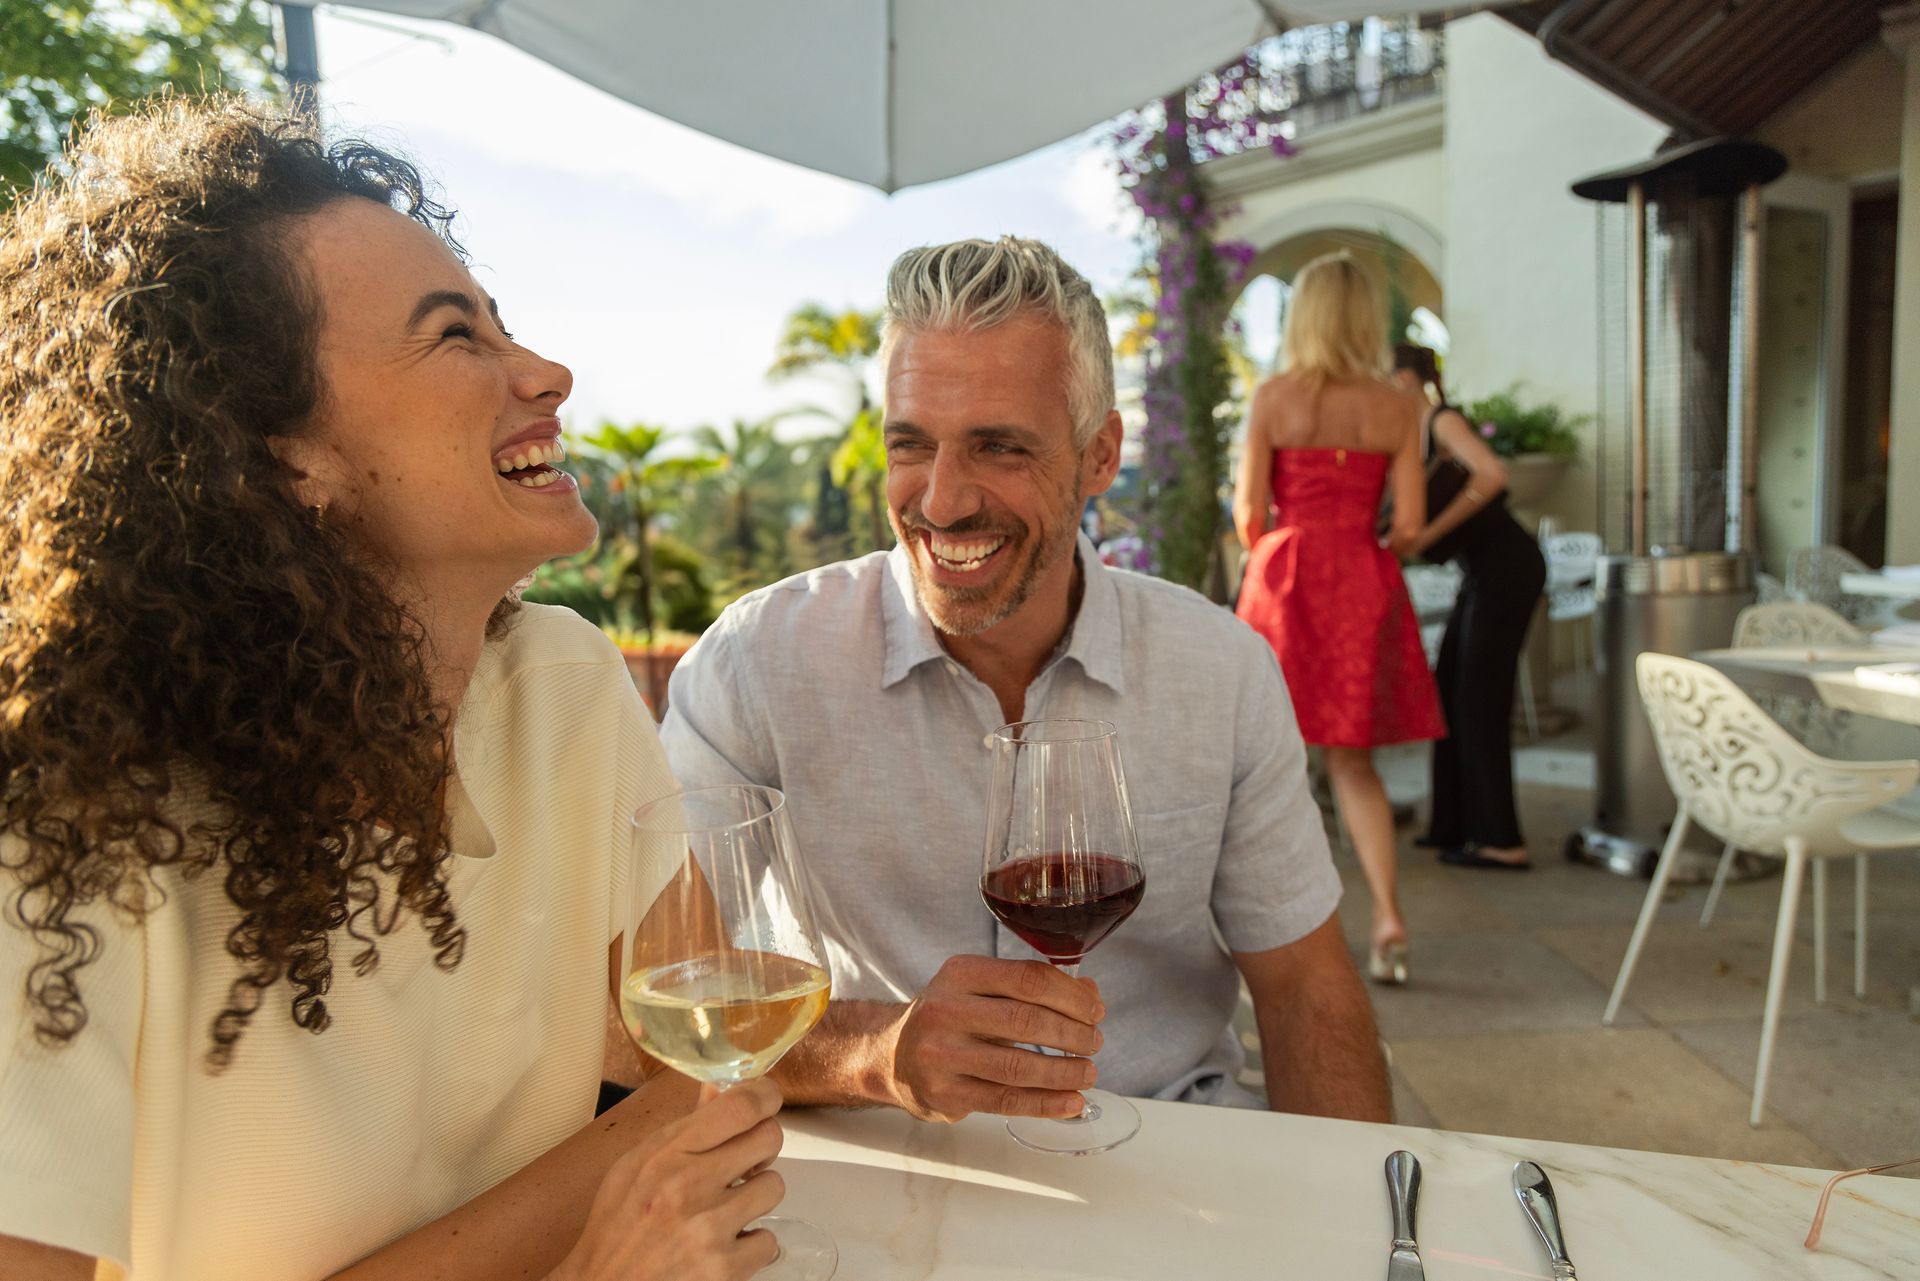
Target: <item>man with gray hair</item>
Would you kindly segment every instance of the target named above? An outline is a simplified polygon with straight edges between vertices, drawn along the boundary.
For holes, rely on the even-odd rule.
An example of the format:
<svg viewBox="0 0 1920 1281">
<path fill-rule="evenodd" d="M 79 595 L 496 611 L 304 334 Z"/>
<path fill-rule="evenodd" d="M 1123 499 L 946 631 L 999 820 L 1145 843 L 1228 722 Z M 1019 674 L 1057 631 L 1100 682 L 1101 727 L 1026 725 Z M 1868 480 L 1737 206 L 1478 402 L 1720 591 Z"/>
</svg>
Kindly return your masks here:
<svg viewBox="0 0 1920 1281">
<path fill-rule="evenodd" d="M 663 741 L 683 786 L 752 782 L 784 790 L 826 935 L 834 997 L 823 1021 L 774 1072 L 794 1104 L 899 1106 L 922 1118 L 956 1119 L 974 1111 L 1069 1118 L 1094 1080 L 1120 1094 L 1257 1105 L 1235 1078 L 1244 1057 L 1229 1025 L 1243 975 L 1258 1013 L 1269 1102 L 1277 1109 L 1386 1121 L 1391 1104 L 1371 1012 L 1333 914 L 1340 890 L 1305 774 L 1303 745 L 1270 646 L 1226 611 L 1181 587 L 1104 567 L 1077 528 L 1085 500 L 1108 489 L 1118 469 L 1121 442 L 1106 318 L 1088 283 L 1044 244 L 1007 237 L 913 250 L 890 271 L 883 347 L 887 496 L 897 547 L 793 577 L 735 602 L 673 674 Z M 1046 965 L 989 915 L 978 891 L 990 762 L 982 741 L 1000 724 L 1044 717 L 1098 719 L 1117 725 L 1148 889 L 1134 917 L 1087 958 L 1081 980 Z"/>
</svg>

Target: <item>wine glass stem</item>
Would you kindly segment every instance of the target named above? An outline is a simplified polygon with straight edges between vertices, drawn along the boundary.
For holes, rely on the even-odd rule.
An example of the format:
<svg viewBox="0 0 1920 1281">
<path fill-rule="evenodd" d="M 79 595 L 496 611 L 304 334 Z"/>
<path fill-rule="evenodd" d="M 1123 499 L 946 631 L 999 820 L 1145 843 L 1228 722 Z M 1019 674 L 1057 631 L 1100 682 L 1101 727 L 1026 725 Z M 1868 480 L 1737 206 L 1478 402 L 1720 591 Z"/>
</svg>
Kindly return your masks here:
<svg viewBox="0 0 1920 1281">
<path fill-rule="evenodd" d="M 1098 1105 L 1090 1100 L 1084 1100 L 1082 1110 L 1078 1117 L 1065 1119 L 1065 1123 L 1070 1124 L 1089 1122 L 1096 1120 L 1101 1116 L 1101 1110 Z M 1080 960 L 1069 962 L 1055 962 L 1056 968 L 1070 978 L 1079 978 Z M 1039 1047 L 1042 1053 L 1065 1058 L 1066 1052 L 1062 1050 L 1054 1050 L 1044 1046 Z"/>
</svg>

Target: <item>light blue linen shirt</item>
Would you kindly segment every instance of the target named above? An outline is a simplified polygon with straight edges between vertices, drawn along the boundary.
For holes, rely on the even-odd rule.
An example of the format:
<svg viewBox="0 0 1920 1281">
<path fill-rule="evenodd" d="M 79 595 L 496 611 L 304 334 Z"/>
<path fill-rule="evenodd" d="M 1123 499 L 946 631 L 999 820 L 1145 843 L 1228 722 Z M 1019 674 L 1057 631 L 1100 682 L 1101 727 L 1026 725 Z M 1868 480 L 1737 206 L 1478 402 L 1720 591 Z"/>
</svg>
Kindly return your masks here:
<svg viewBox="0 0 1920 1281">
<path fill-rule="evenodd" d="M 897 548 L 796 576 L 735 601 L 674 670 L 662 740 L 683 787 L 750 781 L 785 791 L 828 944 L 834 998 L 907 1002 L 952 955 L 1037 956 L 990 916 L 979 893 L 990 769 L 986 738 L 1004 719 L 992 690 L 946 654 L 916 596 L 905 549 Z M 1027 690 L 1024 718 L 1094 718 L 1115 723 L 1145 871 L 1145 899 L 1131 919 L 1090 954 L 1079 972 L 1098 981 L 1107 1009 L 1099 1084 L 1122 1094 L 1252 1105 L 1256 1101 L 1233 1080 L 1245 1057 L 1229 1026 L 1239 984 L 1228 948 L 1253 953 L 1295 942 L 1330 918 L 1341 891 L 1304 769 L 1305 750 L 1272 648 L 1227 611 L 1182 587 L 1102 565 L 1084 537 L 1077 549 L 1085 580 L 1079 612 L 1066 640 Z"/>
</svg>

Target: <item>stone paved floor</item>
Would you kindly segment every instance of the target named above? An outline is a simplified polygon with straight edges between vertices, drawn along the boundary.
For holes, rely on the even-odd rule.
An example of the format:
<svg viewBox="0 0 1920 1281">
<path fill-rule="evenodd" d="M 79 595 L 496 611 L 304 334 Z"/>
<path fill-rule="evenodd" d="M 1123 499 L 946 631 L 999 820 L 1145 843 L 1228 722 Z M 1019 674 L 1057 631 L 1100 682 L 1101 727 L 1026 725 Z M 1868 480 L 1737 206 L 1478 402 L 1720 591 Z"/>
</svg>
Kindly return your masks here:
<svg viewBox="0 0 1920 1281">
<path fill-rule="evenodd" d="M 1920 981 L 1920 858 L 1905 853 L 1875 856 L 1870 877 L 1869 979 L 1865 998 L 1852 996 L 1852 866 L 1836 865 L 1831 880 L 1828 1001 L 1813 1002 L 1811 907 L 1804 901 L 1763 1126 L 1749 1129 L 1747 1118 L 1780 877 L 1776 874 L 1727 887 L 1712 927 L 1697 924 L 1704 886 L 1670 889 L 1616 1026 L 1603 1029 L 1599 1019 L 1648 883 L 1564 861 L 1560 840 L 1591 816 L 1590 761 L 1575 736 L 1522 752 L 1521 806 L 1537 867 L 1520 874 L 1449 868 L 1409 843 L 1419 825 L 1401 828 L 1402 898 L 1412 937 L 1412 982 L 1403 989 L 1372 987 L 1376 1013 L 1390 1055 L 1399 1120 L 1437 1128 L 1830 1168 L 1849 1168 L 1920 1156 L 1920 1019 L 1909 1007 Z M 1357 963 L 1364 963 L 1368 918 L 1366 890 L 1352 855 L 1336 845 L 1336 860 L 1348 891 L 1340 912 Z M 1424 758 L 1402 752 L 1382 764 L 1396 798 L 1424 789 Z M 1253 1056 L 1247 1080 L 1258 1089 L 1257 1037 L 1243 996 L 1240 1028 Z"/>
</svg>

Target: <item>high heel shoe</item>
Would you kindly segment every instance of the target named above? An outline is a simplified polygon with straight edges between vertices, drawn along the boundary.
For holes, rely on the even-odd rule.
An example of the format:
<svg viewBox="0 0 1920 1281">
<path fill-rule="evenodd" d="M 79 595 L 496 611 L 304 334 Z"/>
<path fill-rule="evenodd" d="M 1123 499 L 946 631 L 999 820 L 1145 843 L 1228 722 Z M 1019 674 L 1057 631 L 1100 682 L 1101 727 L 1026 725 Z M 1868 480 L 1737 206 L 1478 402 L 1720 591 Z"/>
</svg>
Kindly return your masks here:
<svg viewBox="0 0 1920 1281">
<path fill-rule="evenodd" d="M 1369 955 L 1368 972 L 1371 980 L 1382 985 L 1405 985 L 1409 980 L 1409 948 L 1405 938 L 1374 946 Z"/>
</svg>

